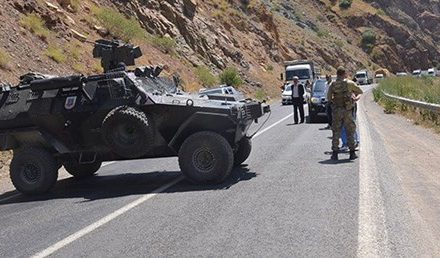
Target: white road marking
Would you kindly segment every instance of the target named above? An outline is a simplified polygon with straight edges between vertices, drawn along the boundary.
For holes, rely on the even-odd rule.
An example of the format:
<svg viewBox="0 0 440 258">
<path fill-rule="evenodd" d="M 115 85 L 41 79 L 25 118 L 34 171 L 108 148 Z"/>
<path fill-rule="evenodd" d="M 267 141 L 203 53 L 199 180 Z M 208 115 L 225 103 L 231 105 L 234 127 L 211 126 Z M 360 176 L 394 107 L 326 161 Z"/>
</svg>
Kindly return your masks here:
<svg viewBox="0 0 440 258">
<path fill-rule="evenodd" d="M 384 202 L 380 188 L 379 179 L 379 171 L 375 162 L 371 136 L 366 124 L 367 123 L 364 112 L 362 106 L 358 113 L 359 126 L 362 143 L 360 149 L 359 188 L 358 241 L 357 257 L 390 257 L 390 253 L 388 234 L 385 222 Z"/>
<path fill-rule="evenodd" d="M 162 192 L 178 183 L 183 180 L 183 177 L 179 177 L 167 184 L 158 188 L 151 193 L 144 195 L 132 202 L 115 211 L 92 224 L 72 234 L 58 242 L 32 256 L 32 258 L 42 258 L 47 257 L 52 254 L 82 237 L 92 232 L 102 226 L 108 223 L 150 199 Z M 292 113 L 257 134 L 253 137 L 255 138 L 292 116 Z M 103 164 L 103 166 L 111 164 L 115 162 L 108 162 L 107 164 Z"/>
<path fill-rule="evenodd" d="M 183 180 L 183 177 L 179 177 L 171 182 L 153 191 L 152 193 L 146 194 L 134 201 L 121 208 L 101 219 L 92 224 L 69 236 L 60 241 L 44 250 L 32 256 L 32 257 L 37 258 L 47 257 L 62 248 L 66 246 L 89 233 L 106 224 L 127 212 L 136 207 L 172 186 Z"/>
<path fill-rule="evenodd" d="M 253 138 L 255 138 L 262 134 L 271 129 L 277 125 L 281 123 L 289 118 L 293 116 L 293 114 L 291 114 L 287 116 L 277 122 L 266 128 L 256 134 Z"/>
</svg>

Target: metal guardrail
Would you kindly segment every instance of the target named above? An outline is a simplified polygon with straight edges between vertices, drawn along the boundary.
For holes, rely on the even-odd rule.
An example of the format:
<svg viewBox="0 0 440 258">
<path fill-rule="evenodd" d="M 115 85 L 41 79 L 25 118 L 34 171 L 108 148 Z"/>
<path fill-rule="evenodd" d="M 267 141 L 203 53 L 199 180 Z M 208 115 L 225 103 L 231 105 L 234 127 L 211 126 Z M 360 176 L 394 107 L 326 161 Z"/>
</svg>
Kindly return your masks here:
<svg viewBox="0 0 440 258">
<path fill-rule="evenodd" d="M 414 100 L 402 97 L 389 94 L 383 91 L 381 92 L 388 98 L 399 101 L 404 104 L 427 110 L 434 112 L 440 113 L 440 106 L 439 104 L 435 104 L 423 102 L 422 101 Z"/>
</svg>

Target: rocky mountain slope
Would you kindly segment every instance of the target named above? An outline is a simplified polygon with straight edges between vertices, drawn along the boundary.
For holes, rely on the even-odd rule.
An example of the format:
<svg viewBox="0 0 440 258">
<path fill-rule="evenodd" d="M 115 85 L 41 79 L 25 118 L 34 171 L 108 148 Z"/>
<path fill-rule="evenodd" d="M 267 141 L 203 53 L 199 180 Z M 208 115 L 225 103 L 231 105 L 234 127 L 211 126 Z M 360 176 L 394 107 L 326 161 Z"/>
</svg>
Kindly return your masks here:
<svg viewBox="0 0 440 258">
<path fill-rule="evenodd" d="M 261 98 L 278 95 L 281 82 L 279 78 L 283 61 L 293 59 L 311 59 L 318 63 L 324 73 L 334 73 L 337 66 L 345 65 L 352 71 L 363 68 L 373 70 L 383 67 L 395 72 L 437 66 L 440 59 L 439 33 L 440 5 L 438 0 L 364 0 L 177 0 L 146 1 L 141 0 L 0 0 L 0 81 L 17 82 L 20 75 L 31 70 L 50 74 L 95 73 L 100 71 L 99 62 L 91 57 L 92 45 L 83 41 L 92 41 L 102 37 L 119 36 L 140 45 L 144 54 L 137 64 L 168 64 L 167 74 L 179 73 L 182 79 L 184 90 L 195 91 L 201 87 L 217 84 L 216 76 L 227 67 L 236 67 L 244 82 L 240 87 L 244 92 Z"/>
</svg>

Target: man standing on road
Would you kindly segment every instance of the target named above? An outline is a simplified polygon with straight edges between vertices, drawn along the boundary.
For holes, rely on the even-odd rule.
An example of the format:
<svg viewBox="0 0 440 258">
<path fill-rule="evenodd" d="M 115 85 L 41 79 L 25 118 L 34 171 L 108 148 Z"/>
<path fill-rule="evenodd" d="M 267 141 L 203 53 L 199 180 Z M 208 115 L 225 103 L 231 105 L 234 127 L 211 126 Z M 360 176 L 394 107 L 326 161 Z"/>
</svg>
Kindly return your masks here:
<svg viewBox="0 0 440 258">
<path fill-rule="evenodd" d="M 329 101 L 327 99 L 326 108 L 326 113 L 328 121 L 328 126 L 324 129 L 331 129 L 332 125 L 332 111 L 331 106 Z M 329 86 L 331 85 L 332 81 L 331 77 L 330 75 L 326 75 L 326 93 L 328 93 Z"/>
<path fill-rule="evenodd" d="M 293 77 L 292 90 L 292 99 L 294 116 L 294 120 L 295 124 L 298 124 L 298 110 L 300 114 L 300 123 L 304 123 L 304 95 L 305 91 L 303 85 L 299 83 L 299 78 L 296 76 Z"/>
<path fill-rule="evenodd" d="M 332 153 L 331 160 L 338 160 L 338 150 L 342 127 L 344 125 L 347 132 L 348 144 L 350 151 L 350 160 L 353 160 L 357 158 L 355 151 L 355 144 L 354 133 L 356 130 L 356 125 L 352 114 L 354 106 L 354 102 L 360 99 L 360 96 L 363 92 L 354 82 L 346 79 L 346 71 L 344 67 L 339 67 L 337 71 L 337 79 L 331 84 L 327 93 L 327 98 L 332 106 L 332 115 L 333 119 L 332 124 L 332 129 L 333 133 L 332 140 Z"/>
</svg>

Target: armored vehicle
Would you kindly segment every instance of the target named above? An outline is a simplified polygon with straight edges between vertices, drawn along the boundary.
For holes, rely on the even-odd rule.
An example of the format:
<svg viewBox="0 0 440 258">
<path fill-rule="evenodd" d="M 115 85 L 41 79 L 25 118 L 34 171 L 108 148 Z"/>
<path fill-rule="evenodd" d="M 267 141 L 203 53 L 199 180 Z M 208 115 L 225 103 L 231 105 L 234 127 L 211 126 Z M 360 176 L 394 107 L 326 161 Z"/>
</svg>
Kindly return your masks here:
<svg viewBox="0 0 440 258">
<path fill-rule="evenodd" d="M 134 60 L 142 55 L 141 51 L 138 47 L 118 41 L 97 40 L 92 54 L 100 59 L 105 73 L 91 76 L 76 75 L 61 77 L 32 73 L 20 77 L 21 82 L 16 86 L 4 85 L 0 86 L 0 150 L 13 150 L 14 155 L 10 165 L 10 177 L 16 189 L 27 194 L 39 194 L 50 190 L 56 182 L 59 168 L 64 165 L 64 169 L 76 178 L 84 178 L 94 175 L 104 161 L 140 159 L 177 156 L 182 173 L 190 180 L 196 183 L 218 183 L 224 181 L 229 175 L 233 167 L 245 162 L 251 151 L 251 138 L 246 134 L 252 123 L 269 111 L 271 107 L 252 100 L 237 102 L 211 100 L 185 94 L 179 94 L 177 88 L 179 81 L 175 76 L 173 80 L 159 76 L 163 67 L 139 67 L 134 70 L 127 70 L 126 65 L 134 65 Z"/>
</svg>

